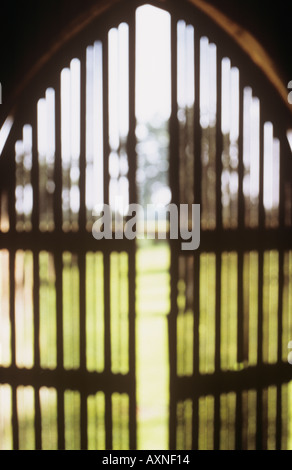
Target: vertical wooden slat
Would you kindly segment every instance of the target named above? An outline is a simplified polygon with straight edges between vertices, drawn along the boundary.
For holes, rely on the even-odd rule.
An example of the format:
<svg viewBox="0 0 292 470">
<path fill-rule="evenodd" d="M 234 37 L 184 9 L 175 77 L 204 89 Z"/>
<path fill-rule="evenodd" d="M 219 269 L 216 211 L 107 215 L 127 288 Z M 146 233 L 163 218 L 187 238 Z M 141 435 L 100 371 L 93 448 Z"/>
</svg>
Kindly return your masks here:
<svg viewBox="0 0 292 470">
<path fill-rule="evenodd" d="M 177 117 L 178 106 L 177 99 L 177 17 L 173 14 L 171 17 L 171 84 L 171 115 L 169 125 L 170 145 L 169 149 L 170 169 L 169 177 L 172 194 L 172 203 L 179 205 L 180 200 L 179 195 L 178 175 L 179 173 L 179 161 L 178 157 L 179 153 L 179 129 Z"/>
<path fill-rule="evenodd" d="M 282 434 L 283 430 L 282 423 L 282 384 L 277 384 L 276 391 L 277 395 L 276 408 L 276 450 L 282 450 Z"/>
<path fill-rule="evenodd" d="M 257 366 L 261 367 L 263 360 L 263 267 L 264 269 L 263 262 L 264 255 L 262 250 L 260 250 L 258 258 L 258 328 L 257 361 Z M 263 411 L 262 390 L 260 386 L 257 390 L 256 421 L 256 446 L 257 450 L 262 449 L 262 431 L 263 430 L 262 415 Z"/>
<path fill-rule="evenodd" d="M 244 218 L 245 208 L 243 188 L 244 169 L 243 156 L 243 140 L 244 118 L 244 94 L 243 81 L 240 74 L 239 72 L 239 123 L 238 146 L 238 230 L 244 230 Z"/>
<path fill-rule="evenodd" d="M 80 320 L 80 329 L 79 333 L 80 349 L 80 370 L 86 371 L 86 266 L 85 253 L 80 253 L 78 257 L 79 281 L 79 298 Z M 86 451 L 87 447 L 87 394 L 82 390 L 80 395 L 81 403 L 80 423 L 81 429 L 81 449 Z"/>
<path fill-rule="evenodd" d="M 258 288 L 258 364 L 262 364 L 263 358 L 263 284 L 264 254 L 262 248 L 259 251 L 259 265 Z M 259 226 L 260 230 L 263 230 L 265 220 L 263 198 L 263 181 L 264 149 L 264 131 L 262 119 L 260 117 L 260 151 L 259 174 Z"/>
<path fill-rule="evenodd" d="M 244 170 L 243 161 L 243 90 L 239 76 L 239 127 L 238 150 L 238 230 L 240 231 L 244 230 L 244 206 L 243 183 Z M 245 328 L 244 330 L 243 289 L 243 250 L 241 246 L 239 246 L 238 253 L 237 282 L 237 310 L 238 314 L 237 329 L 237 360 L 240 364 L 244 359 L 248 359 L 244 355 L 244 336 Z"/>
<path fill-rule="evenodd" d="M 12 436 L 13 440 L 13 450 L 19 450 L 19 425 L 18 421 L 17 404 L 17 388 L 16 386 L 12 386 L 12 414 L 13 434 Z"/>
<path fill-rule="evenodd" d="M 9 259 L 9 294 L 10 312 L 11 334 L 11 364 L 14 368 L 16 365 L 16 332 L 15 309 L 15 250 L 11 248 Z"/>
<path fill-rule="evenodd" d="M 220 428 L 221 424 L 220 411 L 220 395 L 218 392 L 214 391 L 214 450 L 220 450 Z"/>
<path fill-rule="evenodd" d="M 177 322 L 176 324 L 177 316 L 177 295 L 178 273 L 178 257 L 175 253 L 175 249 L 174 244 L 171 244 L 171 300 L 170 298 L 171 306 L 171 310 L 168 317 L 168 323 L 169 361 L 170 375 L 169 384 L 171 392 L 170 400 L 169 419 L 169 449 L 176 449 L 177 407 L 177 365 Z"/>
<path fill-rule="evenodd" d="M 35 234 L 39 231 L 39 212 L 40 208 L 39 201 L 39 169 L 38 146 L 38 125 L 37 106 L 35 105 L 32 111 L 32 138 L 32 179 L 33 197 L 32 220 L 32 224 L 33 230 Z M 35 100 L 32 101 L 35 103 Z"/>
<path fill-rule="evenodd" d="M 257 362 L 258 366 L 261 366 L 263 362 L 263 291 L 264 269 L 264 253 L 262 249 L 259 250 L 258 265 L 258 333 L 257 356 L 258 360 Z M 260 148 L 259 149 L 259 229 L 264 230 L 265 218 L 263 196 L 264 172 L 264 129 L 262 116 L 260 109 L 259 132 L 260 132 L 259 141 Z M 263 424 L 262 420 L 263 416 L 263 408 L 262 389 L 260 386 L 257 391 L 257 407 L 256 430 L 257 428 L 256 447 L 258 450 L 262 448 L 263 444 L 262 436 Z"/>
<path fill-rule="evenodd" d="M 61 104 L 60 81 L 60 75 L 55 92 L 56 101 L 55 108 L 56 112 L 55 119 L 56 145 L 55 168 L 55 173 L 54 177 L 55 181 L 55 191 L 54 210 L 56 231 L 60 233 L 62 229 L 62 171 L 61 148 Z M 55 254 L 56 289 L 56 311 L 57 319 L 56 317 L 57 331 L 57 366 L 62 369 L 63 367 L 63 304 L 62 300 L 63 292 L 63 286 L 62 273 L 63 269 L 62 252 L 58 250 Z"/>
<path fill-rule="evenodd" d="M 10 160 L 9 164 L 10 172 L 10 184 L 8 188 L 8 206 L 9 218 L 10 234 L 15 234 L 16 228 L 15 192 L 16 178 L 16 172 L 15 151 L 14 144 L 18 136 L 19 128 L 14 124 L 11 137 L 12 144 L 10 148 Z M 11 363 L 12 367 L 16 367 L 16 336 L 15 301 L 15 249 L 10 247 L 9 254 L 9 296 L 10 312 L 11 334 Z M 19 450 L 19 429 L 17 407 L 17 387 L 12 386 L 12 434 L 13 450 Z"/>
<path fill-rule="evenodd" d="M 109 147 L 109 100 L 108 93 L 109 89 L 108 72 L 108 37 L 106 34 L 103 43 L 103 91 L 103 126 L 104 158 L 104 162 L 103 160 L 104 168 L 104 204 L 109 204 L 109 161 L 108 163 L 110 150 Z"/>
<path fill-rule="evenodd" d="M 282 348 L 283 326 L 283 302 L 284 280 L 284 254 L 283 250 L 279 250 L 278 276 L 278 326 L 277 339 L 278 343 L 277 360 L 278 365 L 280 365 L 282 361 L 282 357 L 283 353 Z M 282 388 L 279 383 L 277 386 L 277 393 L 276 416 L 276 449 L 281 451 L 282 437 Z"/>
<path fill-rule="evenodd" d="M 15 205 L 16 199 L 15 195 L 16 183 L 16 173 L 15 150 L 14 144 L 19 137 L 19 133 L 20 127 L 18 127 L 14 124 L 11 134 L 11 145 L 7 152 L 10 154 L 10 160 L 9 164 L 10 172 L 10 184 L 8 188 L 8 204 L 9 218 L 10 234 L 13 235 L 16 231 L 16 212 Z M 14 247 L 10 247 L 9 254 L 9 296 L 10 312 L 11 334 L 11 363 L 12 367 L 16 367 L 16 329 L 15 306 L 15 261 L 16 251 Z M 13 450 L 19 450 L 19 431 L 17 407 L 17 393 L 16 395 L 17 388 L 12 385 L 12 430 Z M 16 117 L 21 123 L 21 117 L 16 115 Z"/>
<path fill-rule="evenodd" d="M 238 363 L 242 363 L 247 357 L 244 356 L 244 344 L 246 344 L 244 336 L 245 332 L 244 321 L 244 307 L 243 284 L 244 255 L 243 248 L 239 245 L 237 256 L 237 339 L 237 359 Z M 243 183 L 244 170 L 243 159 L 243 115 L 244 111 L 243 106 L 243 88 L 241 84 L 240 75 L 239 78 L 239 126 L 238 149 L 238 217 L 237 224 L 239 232 L 244 230 L 244 206 Z M 235 445 L 237 450 L 242 449 L 242 395 L 239 391 L 236 396 L 236 410 Z"/>
<path fill-rule="evenodd" d="M 236 399 L 235 420 L 235 449 L 237 450 L 241 450 L 242 448 L 242 397 L 242 393 L 243 392 L 239 391 L 236 394 Z"/>
<path fill-rule="evenodd" d="M 110 314 L 110 255 L 107 251 L 104 255 L 104 321 L 104 347 L 105 369 L 106 373 L 111 373 L 111 337 Z M 105 417 L 106 439 L 106 448 L 111 450 L 112 446 L 112 405 L 111 394 L 107 391 L 106 398 L 106 413 Z"/>
<path fill-rule="evenodd" d="M 105 394 L 105 421 L 106 441 L 106 449 L 112 449 L 113 442 L 112 435 L 112 395 L 108 390 Z"/>
<path fill-rule="evenodd" d="M 279 365 L 282 361 L 282 353 L 283 355 L 282 347 L 283 325 L 283 302 L 284 280 L 284 254 L 283 250 L 279 250 L 278 276 L 278 321 L 277 344 L 278 348 L 277 355 L 277 361 Z"/>
<path fill-rule="evenodd" d="M 216 274 L 215 279 L 216 291 L 215 310 L 216 314 L 215 327 L 215 372 L 219 373 L 221 366 L 221 276 L 222 254 L 221 252 L 216 252 Z M 214 450 L 219 449 L 220 445 L 220 396 L 214 389 Z"/>
<path fill-rule="evenodd" d="M 15 310 L 15 253 L 14 249 L 10 249 L 9 266 L 9 273 L 10 295 L 10 311 L 11 333 L 11 363 L 13 367 L 16 367 L 16 333 Z M 19 447 L 18 426 L 17 399 L 16 394 L 16 387 L 12 386 L 12 416 L 13 438 L 13 450 L 18 450 Z"/>
<path fill-rule="evenodd" d="M 136 342 L 135 338 L 136 306 L 136 242 L 134 240 L 131 246 L 128 259 L 129 267 L 128 265 L 129 280 L 128 284 L 129 308 L 129 357 L 130 387 L 129 420 L 130 426 L 130 449 L 133 450 L 137 448 L 136 415 L 136 357 Z M 136 69 L 136 27 L 135 10 L 133 9 L 129 18 L 129 134 L 128 138 L 127 149 L 129 163 L 129 199 L 131 204 L 137 201 L 136 180 L 136 137 L 135 133 L 136 127 L 135 99 Z"/>
<path fill-rule="evenodd" d="M 260 147 L 259 150 L 259 228 L 263 230 L 265 226 L 265 219 L 264 200 L 264 196 L 263 198 L 264 192 L 264 122 L 262 113 L 262 109 L 260 107 L 259 126 L 259 133 L 260 131 L 259 142 Z"/>
<path fill-rule="evenodd" d="M 79 222 L 79 231 L 83 232 L 85 230 L 86 220 L 86 155 L 86 48 L 84 47 L 82 52 L 80 55 L 80 118 L 80 170 L 79 185 L 80 199 Z"/>
<path fill-rule="evenodd" d="M 194 93 L 195 98 L 194 107 L 194 191 L 194 204 L 201 204 L 201 176 L 202 172 L 201 155 L 201 137 L 200 114 L 200 35 L 198 29 L 195 27 L 194 34 L 194 75 L 195 79 L 194 88 L 195 86 Z M 200 285 L 200 252 L 196 251 L 194 254 L 194 348 L 193 353 L 194 375 L 198 376 L 199 372 L 199 339 Z M 192 444 L 194 449 L 198 449 L 199 414 L 198 405 L 199 397 L 195 396 L 193 403 L 192 430 L 193 428 Z"/>
<path fill-rule="evenodd" d="M 79 223 L 79 232 L 84 234 L 86 225 L 86 140 L 86 48 L 84 47 L 80 55 L 80 141 L 80 171 L 79 188 L 80 198 Z M 80 329 L 79 333 L 80 349 L 80 369 L 86 371 L 86 268 L 85 253 L 81 252 L 78 257 L 79 281 L 79 293 Z M 80 418 L 81 434 L 81 450 L 87 450 L 87 394 L 82 391 L 80 396 L 81 402 Z"/>
<path fill-rule="evenodd" d="M 258 260 L 258 305 L 258 344 L 257 353 L 258 361 L 257 363 L 259 367 L 262 365 L 263 355 L 263 263 L 264 255 L 262 250 L 260 250 Z M 263 443 L 262 437 L 263 427 L 262 416 L 263 418 L 263 410 L 262 389 L 258 387 L 257 394 L 256 417 L 256 449 L 258 450 L 262 449 Z"/>
<path fill-rule="evenodd" d="M 40 398 L 40 391 L 39 387 L 35 386 L 34 391 L 35 414 L 35 449 L 37 450 L 41 450 L 42 448 L 41 428 L 41 419 Z"/>
<path fill-rule="evenodd" d="M 10 183 L 8 187 L 8 205 L 9 225 L 9 229 L 10 233 L 14 233 L 16 229 L 16 211 L 15 207 L 16 199 L 15 193 L 16 185 L 16 172 L 15 149 L 15 142 L 20 138 L 20 131 L 21 127 L 14 123 L 11 133 L 9 142 L 11 143 L 7 149 L 7 153 L 10 158 L 6 165 L 7 171 L 9 168 L 9 177 Z M 21 116 L 17 115 L 14 117 L 17 122 L 21 122 Z"/>
<path fill-rule="evenodd" d="M 40 286 L 39 275 L 40 271 L 39 260 L 39 253 L 36 249 L 33 254 L 33 300 L 34 322 L 34 364 L 36 369 L 40 369 L 40 330 L 39 293 Z M 41 413 L 40 404 L 39 387 L 35 386 L 34 390 L 35 398 L 34 396 L 35 406 L 35 446 L 36 450 L 40 450 L 42 448 L 41 435 Z"/>
<path fill-rule="evenodd" d="M 32 119 L 31 123 L 32 127 L 32 179 L 31 177 L 33 192 L 32 228 L 33 229 L 32 238 L 37 237 L 39 230 L 39 222 L 40 216 L 39 212 L 40 208 L 39 201 L 39 170 L 38 147 L 38 125 L 37 106 L 35 105 L 32 111 Z M 33 250 L 33 313 L 34 317 L 33 321 L 34 327 L 34 365 L 38 370 L 40 367 L 40 297 L 39 299 L 40 284 L 39 273 L 40 275 L 39 256 L 39 250 L 35 248 Z M 40 405 L 39 388 L 35 387 L 34 391 L 35 407 L 35 449 L 41 449 L 41 414 Z"/>
<path fill-rule="evenodd" d="M 106 33 L 104 37 L 103 44 L 103 107 L 104 155 L 104 203 L 109 204 L 109 171 L 108 167 L 109 151 L 109 101 L 108 92 L 109 88 L 108 71 L 108 34 Z M 109 374 L 111 370 L 111 345 L 110 322 L 110 256 L 108 252 L 104 254 L 104 336 L 104 347 L 105 369 Z M 111 393 L 107 392 L 105 396 L 105 419 L 106 441 L 106 449 L 112 449 L 112 404 Z"/>
<path fill-rule="evenodd" d="M 193 281 L 194 285 L 194 340 L 193 351 L 194 383 L 199 380 L 199 332 L 200 310 L 200 252 L 196 251 L 194 254 L 194 277 Z M 193 420 L 192 427 L 193 431 L 192 442 L 192 448 L 196 450 L 199 444 L 199 395 L 195 393 L 193 401 Z"/>
<path fill-rule="evenodd" d="M 263 361 L 263 288 L 264 272 L 263 274 L 264 266 L 264 255 L 263 250 L 259 250 L 258 263 L 258 320 L 258 336 L 257 351 L 258 365 L 261 365 Z"/>
<path fill-rule="evenodd" d="M 202 189 L 201 184 L 202 164 L 201 159 L 201 144 L 202 130 L 200 124 L 200 36 L 199 32 L 197 28 L 195 28 L 194 37 L 194 50 L 195 58 L 194 56 L 195 88 L 194 118 L 194 156 L 195 160 L 194 165 L 194 204 L 201 204 L 201 193 Z"/>
<path fill-rule="evenodd" d="M 169 449 L 176 449 L 176 429 L 177 423 L 176 419 L 177 407 L 176 389 L 177 385 L 176 379 L 177 351 L 177 295 L 178 273 L 178 262 L 177 247 L 171 242 L 171 306 L 171 310 L 169 314 L 168 323 L 169 331 L 168 329 L 170 376 L 170 391 L 171 389 L 169 428 Z M 171 14 L 171 78 L 171 115 L 169 124 L 170 146 L 169 160 L 170 162 L 170 172 L 169 176 L 172 195 L 172 203 L 179 205 L 179 186 L 177 183 L 177 176 L 179 173 L 179 162 L 177 157 L 179 153 L 179 133 L 177 117 L 177 25 L 177 20 L 176 15 Z"/>
<path fill-rule="evenodd" d="M 61 236 L 62 230 L 62 161 L 61 138 L 61 84 L 60 69 L 57 69 L 56 78 L 53 84 L 55 91 L 55 154 L 54 177 L 55 188 L 54 195 L 54 212 L 55 232 Z M 57 339 L 57 369 L 62 373 L 64 363 L 63 338 L 63 282 L 62 275 L 63 269 L 62 254 L 62 250 L 56 250 L 54 258 L 56 277 L 56 317 Z M 58 447 L 59 451 L 65 449 L 65 429 L 64 406 L 64 391 L 60 387 L 57 391 L 57 409 Z"/>
<path fill-rule="evenodd" d="M 64 365 L 63 331 L 63 282 L 62 275 L 63 271 L 62 252 L 58 250 L 55 254 L 56 285 L 56 294 L 57 336 L 57 367 L 60 373 L 62 373 Z M 65 449 L 65 430 L 64 407 L 64 392 L 62 388 L 57 389 L 57 405 L 58 427 L 58 449 L 61 450 Z"/>
<path fill-rule="evenodd" d="M 104 107 L 103 111 L 104 133 L 104 203 L 109 204 L 109 173 L 108 169 L 109 147 L 109 118 L 108 95 L 108 38 L 107 35 L 103 43 L 103 73 Z M 111 356 L 110 333 L 110 256 L 107 251 L 104 255 L 104 298 L 105 306 L 104 310 L 105 320 L 105 369 L 110 372 L 111 368 Z"/>
<path fill-rule="evenodd" d="M 136 76 L 136 29 L 135 12 L 132 12 L 129 24 L 129 132 L 127 146 L 129 165 L 129 191 L 130 195 L 129 197 L 130 203 L 137 203 L 136 173 L 137 166 L 136 143 L 136 107 L 135 98 Z"/>
<path fill-rule="evenodd" d="M 285 226 L 285 183 L 287 171 L 286 170 L 286 163 L 289 151 L 287 138 L 284 133 L 280 132 L 279 136 L 280 142 L 279 171 L 279 230 L 283 230 Z M 284 280 L 284 251 L 279 249 L 279 274 L 278 281 L 279 285 L 278 298 L 278 356 L 278 364 L 282 363 L 282 357 L 283 353 L 282 349 L 283 345 L 282 339 L 283 335 L 283 302 Z M 282 434 L 283 430 L 282 421 L 282 386 L 280 383 L 277 387 L 277 402 L 276 425 L 276 449 L 281 451 L 282 445 Z"/>
<path fill-rule="evenodd" d="M 136 352 L 135 329 L 136 314 L 135 309 L 135 295 L 136 261 L 135 250 L 133 246 L 133 250 L 129 254 L 129 284 L 128 282 L 129 290 L 129 362 L 130 384 L 129 383 L 130 391 L 129 415 L 130 431 L 130 449 L 135 450 L 137 446 L 136 414 L 136 373 L 135 375 L 136 367 L 136 357 L 135 359 Z"/>
<path fill-rule="evenodd" d="M 220 51 L 217 47 L 216 68 L 216 91 L 217 101 L 216 124 L 216 188 L 216 229 L 221 231 L 222 227 L 222 214 L 221 191 L 222 162 L 223 137 L 221 128 L 222 98 L 222 57 Z"/>
<path fill-rule="evenodd" d="M 199 124 L 200 102 L 200 38 L 195 29 L 194 34 L 194 76 L 195 80 L 194 87 L 194 95 L 195 99 L 194 104 L 194 160 L 194 173 L 193 177 L 194 185 L 194 203 L 199 204 L 201 203 L 201 128 Z M 194 286 L 193 304 L 194 318 L 194 323 L 193 358 L 193 372 L 195 377 L 198 377 L 199 373 L 199 332 L 200 310 L 200 254 L 197 249 L 194 253 L 193 280 Z M 198 445 L 198 417 L 196 412 L 193 417 L 195 421 L 193 423 L 193 444 L 197 449 Z M 198 407 L 198 398 L 197 403 L 196 410 Z"/>
<path fill-rule="evenodd" d="M 54 176 L 55 189 L 54 192 L 54 213 L 55 231 L 60 232 L 62 228 L 62 168 L 61 145 L 61 88 L 60 73 L 58 69 L 56 79 L 54 83 L 55 95 L 55 137 L 56 141 L 55 146 L 55 153 Z"/>
<path fill-rule="evenodd" d="M 221 124 L 222 100 L 222 57 L 217 47 L 216 74 L 217 111 L 216 118 L 216 230 L 220 231 L 222 228 L 222 214 L 221 191 L 222 161 L 222 150 L 223 146 Z M 221 260 L 222 254 L 219 252 L 216 253 L 216 300 L 215 341 L 215 373 L 220 370 L 221 362 Z M 219 396 L 214 389 L 214 448 L 215 450 L 220 448 L 220 394 Z"/>
<path fill-rule="evenodd" d="M 283 230 L 285 226 L 285 181 L 287 172 L 286 167 L 286 162 L 288 159 L 283 157 L 288 157 L 288 152 L 290 153 L 288 146 L 288 141 L 284 132 L 280 132 L 279 135 L 280 145 L 279 168 L 279 230 Z M 277 361 L 279 365 L 282 361 L 283 353 L 283 316 L 284 312 L 283 307 L 283 301 L 284 285 L 285 281 L 284 276 L 284 252 L 281 248 L 279 251 L 279 264 L 278 281 L 279 285 L 278 298 L 278 344 Z M 276 419 L 277 437 L 276 448 L 281 450 L 282 440 L 282 414 L 281 410 L 282 406 L 282 389 L 281 385 L 278 385 L 277 390 L 277 421 Z"/>
</svg>

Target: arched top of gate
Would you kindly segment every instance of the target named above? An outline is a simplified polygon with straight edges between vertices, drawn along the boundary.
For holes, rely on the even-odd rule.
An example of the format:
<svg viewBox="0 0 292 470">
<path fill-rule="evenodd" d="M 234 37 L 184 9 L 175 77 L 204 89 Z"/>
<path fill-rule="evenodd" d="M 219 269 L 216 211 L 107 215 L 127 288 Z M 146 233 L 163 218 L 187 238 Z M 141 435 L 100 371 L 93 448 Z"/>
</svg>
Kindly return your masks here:
<svg viewBox="0 0 292 470">
<path fill-rule="evenodd" d="M 244 86 L 251 86 L 255 94 L 261 100 L 261 109 L 267 120 L 278 121 L 284 132 L 292 126 L 292 110 L 288 100 L 288 91 L 280 77 L 271 58 L 257 40 L 248 32 L 216 8 L 200 0 L 139 0 L 97 0 L 95 4 L 84 12 L 63 30 L 59 37 L 54 40 L 49 50 L 41 56 L 28 73 L 20 82 L 17 88 L 2 107 L 4 119 L 8 115 L 16 117 L 19 109 L 27 109 L 28 104 L 34 99 L 38 99 L 48 87 L 53 86 L 62 69 L 67 66 L 73 57 L 82 57 L 88 45 L 96 40 L 106 37 L 108 30 L 121 22 L 134 23 L 136 9 L 140 6 L 148 4 L 167 10 L 176 21 L 182 19 L 193 24 L 199 36 L 207 36 L 210 41 L 216 43 L 218 58 L 228 56 L 231 60 L 233 65 L 239 68 Z"/>
</svg>

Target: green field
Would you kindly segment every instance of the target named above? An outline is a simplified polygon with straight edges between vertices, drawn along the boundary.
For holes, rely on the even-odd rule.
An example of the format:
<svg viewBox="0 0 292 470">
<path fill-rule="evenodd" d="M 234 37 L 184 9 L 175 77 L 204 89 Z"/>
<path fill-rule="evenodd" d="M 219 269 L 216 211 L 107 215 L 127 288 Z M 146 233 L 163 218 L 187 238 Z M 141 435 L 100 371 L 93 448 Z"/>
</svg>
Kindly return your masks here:
<svg viewBox="0 0 292 470">
<path fill-rule="evenodd" d="M 169 403 L 169 372 L 167 316 L 170 311 L 170 249 L 166 242 L 139 241 L 136 258 L 136 367 L 137 393 L 137 429 L 138 449 L 168 449 Z M 244 254 L 243 289 L 243 326 L 245 333 L 245 360 L 237 363 L 237 253 L 222 253 L 221 262 L 221 342 L 220 361 L 222 370 L 237 370 L 257 364 L 258 306 L 258 253 L 252 252 Z M 88 371 L 102 372 L 105 366 L 104 349 L 104 270 L 102 253 L 86 253 L 86 358 Z M 110 284 L 112 373 L 127 374 L 129 369 L 128 303 L 128 258 L 126 253 L 113 253 L 110 258 L 111 270 Z M 16 363 L 19 368 L 31 368 L 34 362 L 33 339 L 33 253 L 18 251 L 16 255 L 15 294 L 16 318 Z M 214 253 L 201 253 L 200 258 L 199 367 L 201 374 L 213 374 L 215 365 L 216 273 L 216 257 Z M 179 273 L 177 308 L 177 376 L 187 376 L 193 374 L 193 310 L 195 274 L 192 255 L 179 259 Z M 40 268 L 40 359 L 42 368 L 55 370 L 57 363 L 56 338 L 56 278 L 53 255 L 42 251 L 39 256 Z M 63 289 L 64 367 L 68 370 L 80 367 L 79 325 L 79 273 L 77 257 L 68 252 L 63 254 Z M 263 361 L 268 364 L 276 363 L 278 343 L 277 339 L 279 284 L 278 272 L 279 260 L 277 251 L 264 252 L 263 277 Z M 34 390 L 32 386 L 17 387 L 17 408 L 19 428 L 19 444 L 21 449 L 33 449 L 35 444 L 34 415 Z M 7 368 L 11 362 L 10 339 L 8 253 L 1 251 L 2 268 L 0 280 L 1 298 L 0 323 L 1 364 Z M 42 387 L 40 391 L 43 449 L 57 449 L 57 390 Z M 105 449 L 105 397 L 102 391 L 88 398 L 88 444 L 91 449 Z M 282 294 L 283 308 L 282 314 L 283 330 L 282 337 L 283 361 L 287 361 L 287 346 L 292 337 L 292 251 L 284 254 L 284 281 Z M 65 393 L 65 441 L 67 449 L 80 449 L 80 393 L 68 389 Z M 113 449 L 127 449 L 129 445 L 128 419 L 129 399 L 127 395 L 115 393 L 112 397 L 113 421 Z M 0 449 L 12 449 L 12 390 L 10 384 L 0 385 Z M 214 407 L 213 397 L 200 398 L 200 447 L 205 448 L 211 447 Z M 233 395 L 222 397 L 222 440 L 232 447 L 234 432 L 235 403 Z M 191 433 L 191 400 L 178 404 L 178 446 L 189 445 L 181 440 L 185 432 Z M 292 398 L 290 385 L 283 385 L 283 408 L 287 446 L 292 448 Z M 254 444 L 254 421 L 256 401 L 252 390 L 243 394 L 250 429 L 247 439 L 251 449 Z M 275 447 L 275 389 L 269 386 L 266 391 L 266 400 L 269 405 L 269 448 Z"/>
</svg>

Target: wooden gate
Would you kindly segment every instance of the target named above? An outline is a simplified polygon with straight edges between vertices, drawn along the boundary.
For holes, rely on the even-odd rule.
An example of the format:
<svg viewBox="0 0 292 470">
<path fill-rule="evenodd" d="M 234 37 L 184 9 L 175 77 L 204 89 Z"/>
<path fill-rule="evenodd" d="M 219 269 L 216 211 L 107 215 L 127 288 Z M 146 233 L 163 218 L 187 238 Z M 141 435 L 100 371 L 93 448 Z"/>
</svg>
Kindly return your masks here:
<svg viewBox="0 0 292 470">
<path fill-rule="evenodd" d="M 91 233 L 97 209 L 120 195 L 128 203 L 137 202 L 136 174 L 137 164 L 135 94 L 136 50 L 135 11 L 143 2 L 121 2 L 99 15 L 61 44 L 22 93 L 14 117 L 14 124 L 1 159 L 1 228 L 0 238 L 1 274 L 1 339 L 0 398 L 3 448 L 78 448 L 136 449 L 137 443 L 135 336 L 136 300 L 136 240 L 95 240 Z M 169 449 L 291 448 L 291 397 L 292 369 L 288 361 L 288 344 L 292 337 L 292 251 L 291 154 L 286 135 L 290 117 L 283 102 L 265 75 L 223 29 L 188 1 L 149 2 L 167 10 L 171 18 L 171 116 L 169 122 L 169 184 L 174 204 L 201 204 L 201 244 L 197 251 L 182 251 L 181 240 L 169 240 L 171 255 L 171 307 L 168 318 L 170 387 Z M 121 113 L 116 120 L 115 110 Z"/>
</svg>

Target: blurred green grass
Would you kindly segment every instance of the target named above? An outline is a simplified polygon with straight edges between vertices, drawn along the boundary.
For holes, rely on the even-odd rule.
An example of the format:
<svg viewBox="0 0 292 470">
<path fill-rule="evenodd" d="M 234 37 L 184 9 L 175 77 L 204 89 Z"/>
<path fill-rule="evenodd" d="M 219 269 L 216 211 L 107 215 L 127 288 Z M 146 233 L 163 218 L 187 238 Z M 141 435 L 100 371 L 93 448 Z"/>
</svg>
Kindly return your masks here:
<svg viewBox="0 0 292 470">
<path fill-rule="evenodd" d="M 168 243 L 161 241 L 140 240 L 137 245 L 136 262 L 136 372 L 137 394 L 137 427 L 138 449 L 167 449 L 169 425 L 169 369 L 167 316 L 170 310 L 170 249 Z M 202 254 L 200 264 L 200 323 L 199 327 L 200 345 L 200 373 L 212 373 L 214 369 L 215 301 L 215 254 Z M 245 366 L 237 363 L 235 338 L 237 305 L 236 296 L 237 261 L 236 253 L 227 253 L 222 255 L 221 354 L 222 367 L 228 370 Z M 41 338 L 40 347 L 42 367 L 54 369 L 56 358 L 54 348 L 56 344 L 55 277 L 47 253 L 40 256 L 41 280 Z M 97 313 L 104 304 L 100 294 L 103 290 L 102 253 L 88 254 L 89 275 L 86 288 L 90 299 L 86 309 L 96 309 L 89 318 L 95 326 L 87 325 L 87 341 L 93 343 L 87 350 L 87 363 L 92 370 L 103 369 L 104 358 L 96 362 L 96 354 L 103 354 L 103 348 L 94 346 L 101 338 L 103 330 L 103 312 Z M 76 297 L 79 282 L 77 261 L 68 253 L 64 259 L 63 278 L 64 282 L 63 305 L 67 312 L 64 316 L 65 338 L 64 349 L 65 367 L 78 367 L 78 362 L 73 361 L 76 340 L 79 346 L 78 311 Z M 264 257 L 264 284 L 265 300 L 263 305 L 265 322 L 264 337 L 269 348 L 264 351 L 267 362 L 273 363 L 277 337 L 270 338 L 276 328 L 278 285 L 278 259 L 276 254 L 268 252 Z M 244 295 L 245 315 L 249 316 L 249 359 L 251 366 L 257 362 L 257 312 L 258 302 L 257 281 L 258 258 L 256 253 L 244 255 Z M 190 354 L 193 338 L 192 311 L 186 308 L 186 281 L 181 279 L 179 284 L 178 311 L 178 375 L 192 375 L 192 358 Z M 18 413 L 21 448 L 34 448 L 34 395 L 31 388 L 25 396 L 25 407 L 20 403 Z M 99 396 L 98 406 L 88 404 L 88 435 L 90 445 L 101 449 L 105 446 L 104 418 L 105 410 L 103 397 Z M 45 424 L 42 430 L 45 448 L 55 448 L 57 444 L 57 395 L 52 394 L 49 400 L 41 399 L 42 415 Z M 291 280 L 292 268 L 292 253 L 285 255 L 285 278 L 283 304 L 283 347 L 287 346 L 291 327 L 291 313 L 289 309 L 292 299 Z M 79 397 L 72 400 L 67 393 L 66 416 L 65 422 L 72 430 L 65 433 L 67 437 L 66 448 L 78 448 L 80 443 L 79 414 Z M 127 417 L 128 403 L 122 398 L 118 409 L 122 417 L 114 416 L 113 420 L 116 448 L 125 448 L 128 441 Z M 126 292 L 128 288 L 116 272 L 111 279 L 113 292 Z M 124 327 L 112 329 L 111 343 L 116 344 L 115 335 L 120 335 L 116 343 L 123 341 Z M 120 265 L 116 257 L 111 270 L 119 269 L 127 279 L 126 257 Z M 128 301 L 123 294 L 120 306 L 116 298 L 114 304 L 117 311 L 128 309 Z M 7 449 L 12 446 L 12 432 L 6 429 L 3 435 Z M 11 392 L 3 388 L 4 402 L 11 403 Z M 74 325 L 71 318 L 72 301 L 74 306 Z M 33 291 L 32 278 L 26 286 Z M 115 352 L 116 356 L 125 350 L 124 346 Z M 25 265 L 27 273 L 33 267 Z M 100 326 L 99 337 L 95 335 Z M 95 440 L 94 433 L 100 437 Z"/>
<path fill-rule="evenodd" d="M 138 449 L 147 449 L 151 450 L 168 448 L 168 417 L 169 395 L 169 371 L 167 318 L 170 308 L 170 251 L 167 243 L 152 243 L 140 241 L 137 252 L 136 265 L 137 276 L 136 299 L 137 305 L 136 333 L 137 401 L 138 405 L 137 428 Z"/>
</svg>

